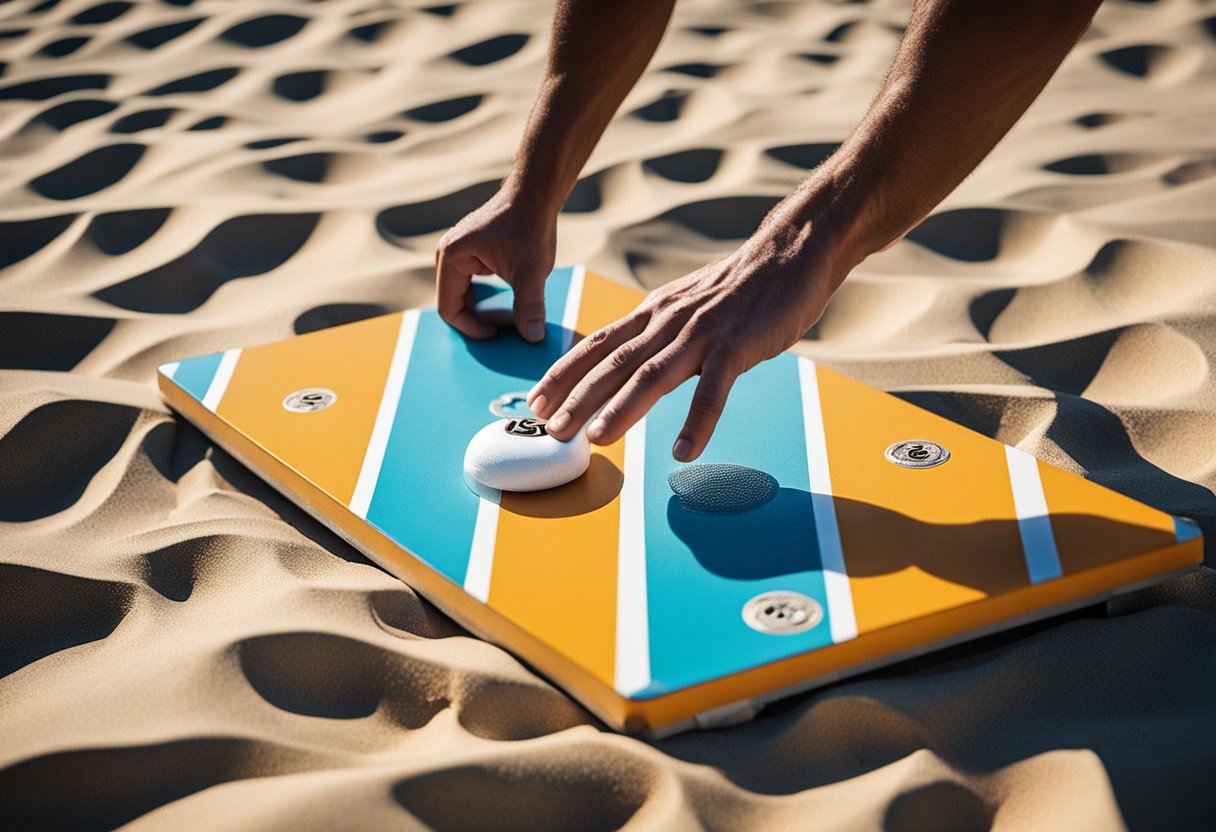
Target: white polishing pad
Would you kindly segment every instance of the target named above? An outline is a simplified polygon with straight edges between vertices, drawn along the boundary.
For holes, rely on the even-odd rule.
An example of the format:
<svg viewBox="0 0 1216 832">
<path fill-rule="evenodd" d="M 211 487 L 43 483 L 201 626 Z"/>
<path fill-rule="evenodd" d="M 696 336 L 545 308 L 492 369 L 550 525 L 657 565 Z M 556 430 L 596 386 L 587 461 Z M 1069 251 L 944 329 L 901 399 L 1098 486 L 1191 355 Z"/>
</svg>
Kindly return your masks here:
<svg viewBox="0 0 1216 832">
<path fill-rule="evenodd" d="M 590 462 L 590 445 L 583 430 L 565 442 L 548 435 L 543 422 L 535 419 L 522 418 L 498 420 L 481 429 L 469 443 L 464 459 L 465 477 L 482 486 L 503 491 L 535 491 L 557 487 L 578 478 L 586 471 Z"/>
<path fill-rule="evenodd" d="M 495 326 L 504 327 L 510 327 L 514 325 L 514 293 L 509 291 L 499 291 L 475 303 L 473 309 L 476 315 L 483 320 Z"/>
</svg>

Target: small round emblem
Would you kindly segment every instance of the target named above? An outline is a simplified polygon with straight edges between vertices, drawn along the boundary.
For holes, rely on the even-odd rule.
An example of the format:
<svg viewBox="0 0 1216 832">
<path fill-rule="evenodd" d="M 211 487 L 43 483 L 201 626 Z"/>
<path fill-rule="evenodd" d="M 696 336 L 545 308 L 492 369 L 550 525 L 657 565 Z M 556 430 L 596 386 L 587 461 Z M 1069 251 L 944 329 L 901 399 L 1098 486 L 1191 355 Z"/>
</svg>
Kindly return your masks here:
<svg viewBox="0 0 1216 832">
<path fill-rule="evenodd" d="M 937 466 L 947 461 L 950 456 L 949 451 L 944 447 L 934 442 L 926 440 L 905 440 L 893 444 L 885 450 L 885 456 L 888 461 L 905 468 L 929 468 Z"/>
<path fill-rule="evenodd" d="M 337 401 L 337 394 L 330 389 L 317 387 L 298 390 L 287 395 L 282 402 L 283 408 L 292 412 L 307 413 L 315 412 L 329 407 Z"/>
<path fill-rule="evenodd" d="M 792 591 L 773 591 L 756 596 L 745 604 L 742 611 L 743 619 L 748 626 L 762 633 L 778 635 L 791 635 L 805 632 L 813 628 L 823 620 L 823 611 L 821 605 L 811 597 Z"/>
<path fill-rule="evenodd" d="M 527 405 L 527 392 L 509 392 L 501 395 L 492 400 L 489 405 L 490 412 L 497 417 L 509 419 L 534 416 Z"/>
</svg>

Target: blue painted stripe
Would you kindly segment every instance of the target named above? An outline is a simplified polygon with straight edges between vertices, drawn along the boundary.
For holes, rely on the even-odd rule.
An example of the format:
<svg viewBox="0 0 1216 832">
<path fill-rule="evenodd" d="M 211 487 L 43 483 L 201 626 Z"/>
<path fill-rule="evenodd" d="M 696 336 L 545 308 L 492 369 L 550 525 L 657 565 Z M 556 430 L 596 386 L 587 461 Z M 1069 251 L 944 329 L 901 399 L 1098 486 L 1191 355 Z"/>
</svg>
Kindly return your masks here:
<svg viewBox="0 0 1216 832">
<path fill-rule="evenodd" d="M 1035 584 L 1060 577 L 1062 570 L 1057 551 L 1050 516 L 1044 514 L 1034 516 L 1019 518 L 1018 523 L 1029 580 Z"/>
<path fill-rule="evenodd" d="M 1006 444 L 1005 453 L 1011 491 L 1015 508 L 1028 577 L 1032 584 L 1061 577 L 1062 569 L 1036 457 Z"/>
<path fill-rule="evenodd" d="M 1194 522 L 1184 518 L 1177 517 L 1173 517 L 1175 533 L 1177 542 L 1183 542 L 1200 537 L 1202 534 L 1199 528 Z"/>
<path fill-rule="evenodd" d="M 175 384 L 201 402 L 206 394 L 221 362 L 223 352 L 211 354 L 182 360 L 172 379 Z"/>
<path fill-rule="evenodd" d="M 463 458 L 467 444 L 474 434 L 494 418 L 487 409 L 491 400 L 503 393 L 528 390 L 559 356 L 563 340 L 560 322 L 570 281 L 571 269 L 556 270 L 546 282 L 547 333 L 543 344 L 530 345 L 509 329 L 484 342 L 466 339 L 442 321 L 434 310 L 422 311 L 380 472 L 366 515 L 369 522 L 451 580 L 464 585 L 480 499 L 463 482 Z"/>
<path fill-rule="evenodd" d="M 651 686 L 637 697 L 654 696 L 830 644 L 831 631 L 809 479 L 797 362 L 793 356 L 783 355 L 757 366 L 737 380 L 710 444 L 698 463 L 734 463 L 765 471 L 776 479 L 781 489 L 773 501 L 755 511 L 730 515 L 710 515 L 684 510 L 669 488 L 667 476 L 681 464 L 672 459 L 671 449 L 686 416 L 696 378 L 662 399 L 647 416 L 644 501 L 649 599 Z M 824 609 L 825 620 L 810 631 L 794 635 L 771 635 L 752 630 L 741 617 L 744 604 L 756 595 L 771 590 L 794 590 L 816 599 Z"/>
</svg>

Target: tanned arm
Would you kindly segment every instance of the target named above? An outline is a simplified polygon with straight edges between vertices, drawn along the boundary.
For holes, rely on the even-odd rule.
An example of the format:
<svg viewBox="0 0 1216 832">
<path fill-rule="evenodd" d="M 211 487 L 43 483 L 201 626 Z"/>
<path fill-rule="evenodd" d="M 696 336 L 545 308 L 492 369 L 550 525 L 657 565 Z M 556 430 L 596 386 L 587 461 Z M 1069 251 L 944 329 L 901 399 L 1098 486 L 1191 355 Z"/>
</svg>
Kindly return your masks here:
<svg viewBox="0 0 1216 832">
<path fill-rule="evenodd" d="M 470 282 L 474 274 L 498 274 L 515 289 L 515 321 L 520 334 L 534 343 L 544 338 L 544 282 L 554 265 L 556 220 L 562 206 L 605 128 L 657 49 L 670 18 L 674 0 L 558 0 L 544 80 L 529 117 L 516 159 L 498 194 L 445 235 L 437 250 L 438 306 L 442 318 L 472 338 L 493 336 L 495 328 L 473 315 Z"/>
<path fill-rule="evenodd" d="M 653 292 L 633 313 L 588 337 L 557 362 L 528 397 L 533 412 L 549 421 L 549 433 L 564 440 L 595 416 L 587 431 L 591 441 L 605 445 L 621 437 L 663 395 L 694 375 L 700 376 L 686 422 L 672 448 L 679 460 L 696 459 L 709 440 L 736 376 L 793 345 L 818 320 L 829 298 L 859 261 L 893 242 L 923 218 L 967 176 L 1024 113 L 1084 31 L 1101 0 L 1023 0 L 1017 3 L 982 0 L 918 0 L 891 68 L 867 114 L 837 152 L 770 213 L 757 231 L 733 254 Z"/>
</svg>

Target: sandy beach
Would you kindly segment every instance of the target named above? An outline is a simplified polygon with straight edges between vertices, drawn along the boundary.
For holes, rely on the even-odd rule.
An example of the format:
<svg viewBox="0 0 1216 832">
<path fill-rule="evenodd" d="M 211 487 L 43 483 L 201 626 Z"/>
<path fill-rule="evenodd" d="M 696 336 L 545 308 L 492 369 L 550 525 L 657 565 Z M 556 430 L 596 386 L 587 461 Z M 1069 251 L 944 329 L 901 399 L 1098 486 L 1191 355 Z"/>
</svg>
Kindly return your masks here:
<svg viewBox="0 0 1216 832">
<path fill-rule="evenodd" d="M 432 303 L 434 247 L 443 231 L 491 195 L 510 162 L 544 62 L 551 2 L 483 0 L 456 3 L 16 0 L 0 7 L 0 818 L 3 829 L 223 829 L 652 830 L 1201 829 L 1216 810 L 1216 574 L 1209 570 L 1084 611 L 896 666 L 771 706 L 746 725 L 649 743 L 617 735 L 508 653 L 475 638 L 313 521 L 166 408 L 154 387 L 157 364 Z M 1042 96 L 977 171 L 905 240 L 860 265 L 795 351 L 1163 510 L 1198 520 L 1216 566 L 1216 46 L 1216 3 L 1109 0 Z M 859 120 L 896 47 L 910 4 L 683 0 L 659 53 L 596 149 L 560 220 L 557 259 L 650 290 L 732 250 Z"/>
</svg>

